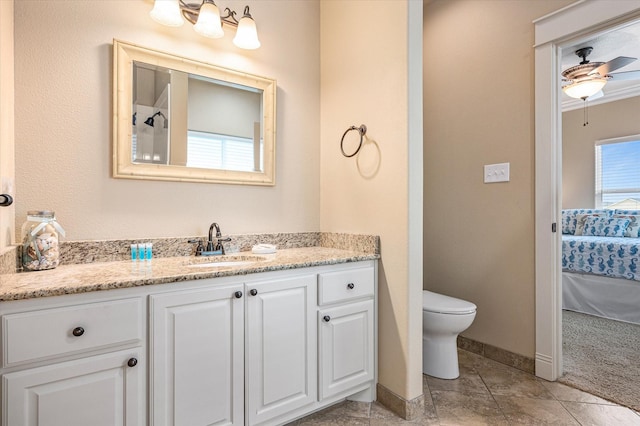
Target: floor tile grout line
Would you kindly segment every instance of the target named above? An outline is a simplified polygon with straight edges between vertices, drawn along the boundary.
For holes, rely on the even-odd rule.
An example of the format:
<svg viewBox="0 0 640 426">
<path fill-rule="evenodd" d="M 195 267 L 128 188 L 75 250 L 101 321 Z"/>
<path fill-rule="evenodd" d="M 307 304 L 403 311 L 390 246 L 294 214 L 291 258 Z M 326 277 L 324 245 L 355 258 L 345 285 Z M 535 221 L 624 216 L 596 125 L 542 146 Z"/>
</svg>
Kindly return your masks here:
<svg viewBox="0 0 640 426">
<path fill-rule="evenodd" d="M 500 411 L 505 421 L 509 424 L 511 423 L 508 419 L 502 407 L 496 399 L 494 394 L 491 390 L 489 386 L 487 384 L 484 378 L 480 372 L 474 366 L 473 369 L 476 372 L 487 389 L 492 399 Z"/>
<path fill-rule="evenodd" d="M 578 424 L 582 426 L 582 424 L 573 414 L 565 405 L 564 403 L 569 401 L 562 401 L 558 400 L 558 401 L 560 404 L 565 410 Z"/>
</svg>

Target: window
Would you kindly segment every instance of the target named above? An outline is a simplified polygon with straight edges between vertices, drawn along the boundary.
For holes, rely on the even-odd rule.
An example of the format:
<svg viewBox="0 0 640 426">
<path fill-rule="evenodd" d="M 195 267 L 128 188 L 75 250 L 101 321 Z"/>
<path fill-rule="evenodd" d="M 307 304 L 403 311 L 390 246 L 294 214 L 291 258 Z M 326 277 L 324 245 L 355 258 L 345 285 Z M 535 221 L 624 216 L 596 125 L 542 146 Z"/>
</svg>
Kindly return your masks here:
<svg viewBox="0 0 640 426">
<path fill-rule="evenodd" d="M 240 171 L 256 171 L 254 156 L 254 144 L 252 139 L 214 134 L 188 130 L 187 153 L 187 166 L 192 167 L 215 169 L 222 169 Z M 263 143 L 261 139 L 259 151 L 258 170 L 263 170 Z"/>
<path fill-rule="evenodd" d="M 631 137 L 600 141 L 595 145 L 595 200 L 596 208 L 618 207 L 625 203 L 633 205 L 640 202 L 640 134 Z"/>
</svg>

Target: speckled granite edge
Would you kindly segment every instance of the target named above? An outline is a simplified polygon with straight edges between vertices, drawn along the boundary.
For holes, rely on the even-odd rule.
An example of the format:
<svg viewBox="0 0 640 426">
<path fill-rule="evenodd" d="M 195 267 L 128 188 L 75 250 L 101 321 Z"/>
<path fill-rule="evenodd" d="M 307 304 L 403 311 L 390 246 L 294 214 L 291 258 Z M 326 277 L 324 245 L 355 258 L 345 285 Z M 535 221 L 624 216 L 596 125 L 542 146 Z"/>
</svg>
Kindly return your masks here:
<svg viewBox="0 0 640 426">
<path fill-rule="evenodd" d="M 86 264 L 68 264 L 49 270 L 8 274 L 0 275 L 0 301 L 18 300 L 132 287 L 188 281 L 203 279 L 243 275 L 372 260 L 379 259 L 378 255 L 371 253 L 362 253 L 337 249 L 314 246 L 308 247 L 282 249 L 273 254 L 259 255 L 248 253 L 215 257 L 219 261 L 241 259 L 247 261 L 240 264 L 218 265 L 205 266 L 211 258 L 175 257 L 155 258 L 149 261 L 131 261 L 97 262 Z M 199 263 L 203 263 L 203 267 L 191 267 Z"/>
<path fill-rule="evenodd" d="M 18 264 L 18 246 L 12 246 L 5 251 L 0 257 L 0 274 L 5 274 L 12 273 L 16 272 Z"/>
<path fill-rule="evenodd" d="M 345 233 L 320 233 L 320 246 L 323 247 L 333 248 L 366 253 L 380 254 L 380 240 L 379 236 L 371 235 L 347 234 Z"/>
<path fill-rule="evenodd" d="M 131 255 L 131 244 L 153 243 L 153 256 L 158 258 L 191 256 L 195 254 L 196 244 L 188 242 L 195 240 L 200 240 L 206 243 L 208 236 L 189 236 L 185 237 L 177 237 L 138 239 L 106 240 L 60 241 L 60 264 L 68 265 L 129 260 Z M 310 232 L 292 233 L 239 234 L 224 236 L 232 239 L 224 244 L 227 253 L 234 253 L 244 251 L 250 251 L 253 246 L 260 243 L 267 243 L 276 245 L 277 249 L 284 249 L 310 247 L 317 246 L 380 255 L 380 240 L 378 236 L 340 233 Z M 19 262 L 18 246 L 14 246 L 0 257 L 0 274 L 12 273 L 16 272 Z"/>
</svg>

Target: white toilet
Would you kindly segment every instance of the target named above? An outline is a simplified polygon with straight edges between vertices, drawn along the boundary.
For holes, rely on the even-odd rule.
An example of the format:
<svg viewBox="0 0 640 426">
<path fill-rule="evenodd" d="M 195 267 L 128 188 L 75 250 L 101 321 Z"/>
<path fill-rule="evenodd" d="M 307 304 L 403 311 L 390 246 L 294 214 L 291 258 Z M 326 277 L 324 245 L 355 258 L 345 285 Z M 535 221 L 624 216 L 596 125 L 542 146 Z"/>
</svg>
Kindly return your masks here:
<svg viewBox="0 0 640 426">
<path fill-rule="evenodd" d="M 467 301 L 424 290 L 423 295 L 423 373 L 435 377 L 443 379 L 454 379 L 459 377 L 459 372 L 457 350 L 457 335 L 471 326 L 476 314 L 476 305 Z"/>
</svg>

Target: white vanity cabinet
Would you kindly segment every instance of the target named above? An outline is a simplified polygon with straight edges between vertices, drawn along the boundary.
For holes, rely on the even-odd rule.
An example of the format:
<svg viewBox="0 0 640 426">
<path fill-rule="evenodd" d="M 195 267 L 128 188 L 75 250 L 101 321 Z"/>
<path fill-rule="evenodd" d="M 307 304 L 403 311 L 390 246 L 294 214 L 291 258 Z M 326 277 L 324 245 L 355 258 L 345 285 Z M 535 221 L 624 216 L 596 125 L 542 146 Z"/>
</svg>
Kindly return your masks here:
<svg viewBox="0 0 640 426">
<path fill-rule="evenodd" d="M 204 284 L 204 288 L 181 290 L 150 295 L 150 317 L 151 423 L 155 426 L 241 425 L 246 424 L 257 425 L 315 402 L 317 398 L 317 371 L 315 315 L 316 301 L 316 275 L 306 275 L 276 278 L 217 286 L 214 280 L 192 284 Z"/>
<path fill-rule="evenodd" d="M 194 426 L 199 425 L 244 425 L 244 285 L 240 283 L 189 290 L 183 290 L 151 295 L 149 299 L 150 313 L 150 385 L 151 403 L 150 424 L 155 426 L 172 425 Z"/>
<path fill-rule="evenodd" d="M 247 283 L 247 301 L 246 348 L 247 354 L 246 371 L 248 424 L 253 425 L 261 424 L 315 402 L 317 398 L 317 369 L 315 312 L 316 304 L 316 274 Z"/>
<path fill-rule="evenodd" d="M 2 385 L 2 426 L 62 425 L 67 426 L 106 425 L 146 425 L 146 368 L 144 343 L 145 329 L 143 298 L 138 297 L 95 302 L 89 297 L 64 296 L 59 298 L 45 298 L 13 303 L 3 302 L 0 320 L 2 327 L 2 363 L 0 369 Z"/>
<path fill-rule="evenodd" d="M 319 274 L 319 298 L 318 321 L 319 345 L 319 396 L 321 401 L 362 385 L 367 386 L 374 380 L 375 361 L 374 318 L 375 272 L 373 267 L 366 267 Z"/>
<path fill-rule="evenodd" d="M 0 390 L 2 426 L 135 426 L 282 425 L 344 399 L 372 401 L 375 397 L 376 375 L 376 260 L 335 264 L 160 284 L 0 303 Z"/>
</svg>

